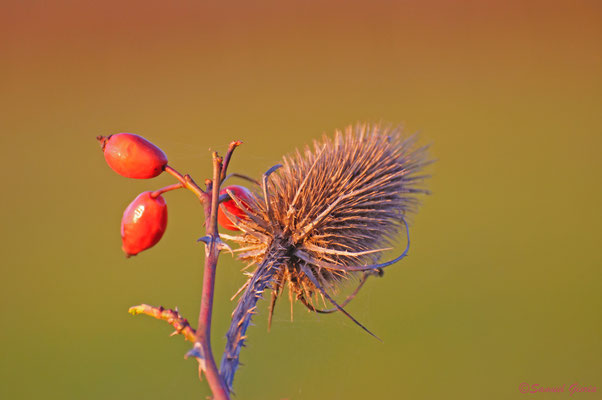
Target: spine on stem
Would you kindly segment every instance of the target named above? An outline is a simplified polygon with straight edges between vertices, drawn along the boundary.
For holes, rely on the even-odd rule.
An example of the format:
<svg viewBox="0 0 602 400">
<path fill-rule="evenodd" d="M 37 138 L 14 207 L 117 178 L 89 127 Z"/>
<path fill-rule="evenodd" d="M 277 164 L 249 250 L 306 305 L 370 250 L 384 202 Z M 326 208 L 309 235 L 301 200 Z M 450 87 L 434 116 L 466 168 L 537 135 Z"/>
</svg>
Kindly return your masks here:
<svg viewBox="0 0 602 400">
<path fill-rule="evenodd" d="M 237 306 L 232 315 L 232 319 L 230 327 L 226 335 L 227 341 L 221 362 L 220 370 L 220 374 L 224 382 L 230 390 L 232 390 L 233 380 L 237 369 L 239 365 L 239 355 L 246 339 L 246 331 L 250 324 L 252 317 L 256 310 L 256 305 L 259 299 L 263 298 L 263 292 L 270 287 L 281 258 L 275 255 L 271 257 L 266 257 L 262 263 L 257 268 L 240 298 Z"/>
</svg>

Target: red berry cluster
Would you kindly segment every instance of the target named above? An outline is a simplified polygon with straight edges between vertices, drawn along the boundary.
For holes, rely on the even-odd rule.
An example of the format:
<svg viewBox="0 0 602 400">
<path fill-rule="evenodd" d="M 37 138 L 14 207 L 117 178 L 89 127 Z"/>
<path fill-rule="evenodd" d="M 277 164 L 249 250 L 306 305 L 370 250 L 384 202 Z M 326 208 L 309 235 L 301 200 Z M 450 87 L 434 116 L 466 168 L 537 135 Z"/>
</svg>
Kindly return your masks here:
<svg viewBox="0 0 602 400">
<path fill-rule="evenodd" d="M 131 202 L 125 210 L 121 222 L 122 249 L 128 257 L 139 253 L 155 245 L 160 240 L 164 233 L 167 225 L 167 206 L 162 194 L 168 191 L 185 187 L 181 183 L 163 188 L 153 192 L 147 191 L 140 194 Z M 170 170 L 166 154 L 158 147 L 143 137 L 129 133 L 118 133 L 107 137 L 101 136 L 97 137 L 101 144 L 107 164 L 117 173 L 128 178 L 147 179 L 160 175 L 163 171 Z M 246 218 L 246 214 L 240 209 L 234 200 L 230 199 L 223 201 L 218 211 L 218 222 L 222 227 L 232 230 L 238 230 L 235 224 L 237 220 Z M 240 186 L 229 186 L 221 190 L 221 194 L 227 194 L 229 190 L 244 203 L 252 197 L 249 190 Z M 227 209 L 226 214 L 221 207 Z M 235 222 L 229 218 L 234 216 Z"/>
</svg>

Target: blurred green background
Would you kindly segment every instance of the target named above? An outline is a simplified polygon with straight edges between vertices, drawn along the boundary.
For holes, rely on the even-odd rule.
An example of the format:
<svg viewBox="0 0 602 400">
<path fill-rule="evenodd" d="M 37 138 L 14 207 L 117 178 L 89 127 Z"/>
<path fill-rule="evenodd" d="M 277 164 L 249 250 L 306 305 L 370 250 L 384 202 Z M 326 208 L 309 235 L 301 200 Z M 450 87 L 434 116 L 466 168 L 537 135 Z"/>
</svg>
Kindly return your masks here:
<svg viewBox="0 0 602 400">
<path fill-rule="evenodd" d="M 431 191 L 413 222 L 411 256 L 368 284 L 349 310 L 385 341 L 380 344 L 341 315 L 312 315 L 297 304 L 294 324 L 290 322 L 286 302 L 280 304 L 271 333 L 266 332 L 267 301 L 262 302 L 234 384 L 238 399 L 463 399 L 570 398 L 570 393 L 520 394 L 518 384 L 597 386 L 597 394 L 576 393 L 573 398 L 600 398 L 602 387 L 601 157 L 602 127 L 602 7 L 598 1 L 304 1 L 292 2 L 36 1 L 2 1 L 0 17 L 2 200 L 1 380 L 1 399 L 201 399 L 210 394 L 206 385 L 196 380 L 196 362 L 182 359 L 190 345 L 180 337 L 170 338 L 167 323 L 127 314 L 128 306 L 141 303 L 178 307 L 192 322 L 197 320 L 203 250 L 194 240 L 202 235 L 202 210 L 184 191 L 168 193 L 169 228 L 161 242 L 150 251 L 126 261 L 120 250 L 119 223 L 123 209 L 140 192 L 173 183 L 168 175 L 144 182 L 119 177 L 106 166 L 94 136 L 125 131 L 144 135 L 166 151 L 172 165 L 202 181 L 211 174 L 210 150 L 224 151 L 230 139 L 244 140 L 232 163 L 232 170 L 257 176 L 295 148 L 355 121 L 384 121 L 404 124 L 408 133 L 420 131 L 422 143 L 432 143 Z M 213 336 L 218 359 L 234 304 L 228 299 L 243 282 L 240 263 L 225 254 L 218 270 Z"/>
</svg>

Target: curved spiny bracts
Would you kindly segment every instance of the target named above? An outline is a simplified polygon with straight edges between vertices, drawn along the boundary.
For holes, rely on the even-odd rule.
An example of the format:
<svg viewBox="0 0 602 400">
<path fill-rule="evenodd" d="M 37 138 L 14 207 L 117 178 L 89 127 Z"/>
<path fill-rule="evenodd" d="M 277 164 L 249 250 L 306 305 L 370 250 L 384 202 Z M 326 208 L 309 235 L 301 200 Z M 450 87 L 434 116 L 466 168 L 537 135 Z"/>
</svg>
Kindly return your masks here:
<svg viewBox="0 0 602 400">
<path fill-rule="evenodd" d="M 241 231 L 242 235 L 226 237 L 240 245 L 238 257 L 251 265 L 258 265 L 243 288 L 243 292 L 233 316 L 232 324 L 227 336 L 226 352 L 221 367 L 221 373 L 230 389 L 244 336 L 257 302 L 266 288 L 272 289 L 269 322 L 278 297 L 287 285 L 291 300 L 298 299 L 312 311 L 334 311 L 317 309 L 312 303 L 316 294 L 326 300 L 367 331 L 327 293 L 336 291 L 338 284 L 360 271 L 365 271 L 359 287 L 363 285 L 366 277 L 403 258 L 409 249 L 409 233 L 406 218 L 418 205 L 417 195 L 428 192 L 420 185 L 427 176 L 420 172 L 429 162 L 425 147 L 415 147 L 415 137 L 402 139 L 399 130 L 381 126 L 365 124 L 347 127 L 344 132 L 336 132 L 333 138 L 324 137 L 322 141 L 284 158 L 281 166 L 272 167 L 264 176 L 261 183 L 261 190 L 245 208 L 233 193 L 228 193 L 246 214 L 246 218 L 238 219 L 232 215 L 227 215 Z M 397 244 L 400 232 L 406 235 L 407 245 L 402 255 L 389 262 L 378 263 L 382 253 Z"/>
</svg>

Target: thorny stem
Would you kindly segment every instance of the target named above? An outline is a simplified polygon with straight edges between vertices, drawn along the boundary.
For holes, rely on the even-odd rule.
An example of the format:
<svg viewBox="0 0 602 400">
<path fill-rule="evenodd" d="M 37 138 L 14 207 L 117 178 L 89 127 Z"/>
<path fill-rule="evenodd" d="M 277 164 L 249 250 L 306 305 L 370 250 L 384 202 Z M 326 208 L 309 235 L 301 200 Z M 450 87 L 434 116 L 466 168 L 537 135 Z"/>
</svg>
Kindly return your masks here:
<svg viewBox="0 0 602 400">
<path fill-rule="evenodd" d="M 209 206 L 204 201 L 206 224 L 206 252 L 202 294 L 198 323 L 195 340 L 194 347 L 191 353 L 199 360 L 199 376 L 204 371 L 216 400 L 229 399 L 229 391 L 220 376 L 211 349 L 211 322 L 215 283 L 216 270 L 220 249 L 219 244 L 220 240 L 217 228 L 217 211 L 219 196 L 220 180 L 222 165 L 221 158 L 217 156 L 217 153 L 213 153 L 213 177 L 211 199 Z"/>
<path fill-rule="evenodd" d="M 182 188 L 186 188 L 193 192 L 204 206 L 206 236 L 200 239 L 206 245 L 205 250 L 206 254 L 203 277 L 203 284 L 197 331 L 193 330 L 184 318 L 176 311 L 144 305 L 136 306 L 129 309 L 132 314 L 144 314 L 168 321 L 176 329 L 176 333 L 181 333 L 189 340 L 194 342 L 193 349 L 187 354 L 195 357 L 199 363 L 199 379 L 204 371 L 215 400 L 230 400 L 229 389 L 220 375 L 216 365 L 211 347 L 211 323 L 217 263 L 221 249 L 226 247 L 220 239 L 217 224 L 218 209 L 220 201 L 224 201 L 228 196 L 219 197 L 221 182 L 226 178 L 227 168 L 233 152 L 243 142 L 237 141 L 232 141 L 229 146 L 226 156 L 223 160 L 215 151 L 213 155 L 213 179 L 204 181 L 207 185 L 207 190 L 203 191 L 188 174 L 183 175 L 169 165 L 165 166 L 165 171 L 175 177 L 180 182 L 155 191 L 152 195 L 156 196 L 167 191 Z"/>
<path fill-rule="evenodd" d="M 220 371 L 222 378 L 229 388 L 232 387 L 234 376 L 239 365 L 239 355 L 246 339 L 246 332 L 251 322 L 251 318 L 255 312 L 257 302 L 263 295 L 264 290 L 270 286 L 274 273 L 274 267 L 277 263 L 280 255 L 274 252 L 273 257 L 268 257 L 258 266 L 232 315 L 232 322 L 226 335 L 227 343 L 222 357 Z"/>
<path fill-rule="evenodd" d="M 204 371 L 211 389 L 216 400 L 229 399 L 229 390 L 220 376 L 211 348 L 211 323 L 216 271 L 219 254 L 222 247 L 217 226 L 217 220 L 220 195 L 219 195 L 221 183 L 226 174 L 228 164 L 233 152 L 242 142 L 236 141 L 230 143 L 225 159 L 220 158 L 217 153 L 213 152 L 213 181 L 206 186 L 211 192 L 210 202 L 208 193 L 201 190 L 202 195 L 201 199 L 205 210 L 205 218 L 206 236 L 204 241 L 206 245 L 206 252 L 201 303 L 194 347 L 192 352 L 199 360 L 199 375 Z"/>
</svg>

